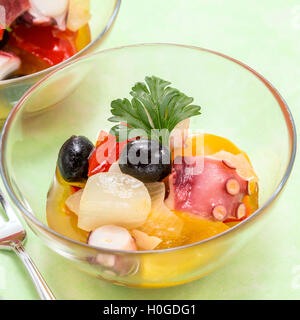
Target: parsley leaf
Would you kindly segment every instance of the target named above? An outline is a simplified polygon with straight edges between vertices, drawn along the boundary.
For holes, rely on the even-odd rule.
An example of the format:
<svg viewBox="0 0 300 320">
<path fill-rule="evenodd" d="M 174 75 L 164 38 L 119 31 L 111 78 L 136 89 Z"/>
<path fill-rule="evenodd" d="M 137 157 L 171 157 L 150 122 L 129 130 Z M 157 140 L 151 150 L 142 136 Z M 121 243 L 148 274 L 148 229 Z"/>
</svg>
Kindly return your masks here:
<svg viewBox="0 0 300 320">
<path fill-rule="evenodd" d="M 132 138 L 140 135 L 139 131 L 146 133 L 147 137 L 153 139 L 153 129 L 158 132 L 163 130 L 169 134 L 180 121 L 200 114 L 200 106 L 196 105 L 192 105 L 193 99 L 176 89 L 169 86 L 171 83 L 157 77 L 154 76 L 145 78 L 145 82 L 139 82 L 134 85 L 130 94 L 132 98 L 130 102 L 127 98 L 114 100 L 111 103 L 111 112 L 113 116 L 107 120 L 120 123 L 111 128 L 110 133 L 114 135 L 122 140 L 127 139 L 128 135 Z M 157 139 L 162 140 L 158 133 Z M 123 122 L 127 123 L 127 125 L 121 123 Z"/>
</svg>

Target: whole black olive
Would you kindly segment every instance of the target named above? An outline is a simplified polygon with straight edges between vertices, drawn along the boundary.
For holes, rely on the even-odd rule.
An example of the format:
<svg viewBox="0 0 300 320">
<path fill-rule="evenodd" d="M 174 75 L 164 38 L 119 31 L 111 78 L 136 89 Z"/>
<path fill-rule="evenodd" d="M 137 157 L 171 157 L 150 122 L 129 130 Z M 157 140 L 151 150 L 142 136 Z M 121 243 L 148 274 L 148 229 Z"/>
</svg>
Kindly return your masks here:
<svg viewBox="0 0 300 320">
<path fill-rule="evenodd" d="M 74 135 L 67 140 L 62 146 L 59 152 L 57 164 L 60 173 L 64 180 L 71 182 L 79 182 L 87 179 L 89 162 L 89 156 L 94 148 L 94 145 L 86 137 Z"/>
<path fill-rule="evenodd" d="M 171 157 L 170 150 L 166 147 L 161 145 L 158 141 L 141 139 L 129 142 L 123 150 L 120 156 L 119 163 L 120 170 L 124 173 L 132 176 L 144 182 L 151 182 L 160 181 L 171 173 Z"/>
</svg>

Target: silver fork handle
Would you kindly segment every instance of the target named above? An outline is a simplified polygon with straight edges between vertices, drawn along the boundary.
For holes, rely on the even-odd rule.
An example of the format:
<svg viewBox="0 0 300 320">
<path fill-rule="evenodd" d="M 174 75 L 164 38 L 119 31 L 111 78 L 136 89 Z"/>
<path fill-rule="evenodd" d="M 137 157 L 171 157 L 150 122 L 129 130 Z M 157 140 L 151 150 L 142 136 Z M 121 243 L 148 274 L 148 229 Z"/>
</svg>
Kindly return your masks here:
<svg viewBox="0 0 300 320">
<path fill-rule="evenodd" d="M 42 300 L 56 300 L 55 297 L 43 278 L 36 266 L 21 244 L 19 244 L 13 247 L 13 248 L 25 266 L 36 288 L 39 295 Z"/>
</svg>

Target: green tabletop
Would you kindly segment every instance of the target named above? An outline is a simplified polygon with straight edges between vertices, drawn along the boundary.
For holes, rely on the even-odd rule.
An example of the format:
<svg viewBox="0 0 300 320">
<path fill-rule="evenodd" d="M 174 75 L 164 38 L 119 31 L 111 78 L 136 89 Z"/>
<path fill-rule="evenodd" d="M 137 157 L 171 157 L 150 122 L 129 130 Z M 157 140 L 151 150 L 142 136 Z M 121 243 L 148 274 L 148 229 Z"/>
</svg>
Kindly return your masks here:
<svg viewBox="0 0 300 320">
<path fill-rule="evenodd" d="M 243 61 L 264 75 L 279 91 L 288 103 L 297 124 L 300 128 L 300 6 L 299 0 L 254 0 L 250 1 L 230 0 L 174 0 L 170 1 L 154 0 L 149 1 L 133 0 L 123 0 L 118 18 L 111 32 L 103 44 L 103 48 L 143 42 L 168 42 L 195 45 L 219 51 Z M 40 242 L 29 229 L 26 247 L 58 299 L 300 299 L 300 206 L 298 201 L 300 186 L 300 164 L 297 160 L 292 175 L 280 199 L 274 209 L 273 222 L 265 227 L 243 250 L 238 256 L 223 268 L 200 280 L 178 287 L 164 289 L 146 290 L 119 287 L 93 278 L 77 270 L 67 261 L 53 252 Z M 0 297 L 4 299 L 38 299 L 38 296 L 23 266 L 12 252 L 0 252 Z"/>
</svg>

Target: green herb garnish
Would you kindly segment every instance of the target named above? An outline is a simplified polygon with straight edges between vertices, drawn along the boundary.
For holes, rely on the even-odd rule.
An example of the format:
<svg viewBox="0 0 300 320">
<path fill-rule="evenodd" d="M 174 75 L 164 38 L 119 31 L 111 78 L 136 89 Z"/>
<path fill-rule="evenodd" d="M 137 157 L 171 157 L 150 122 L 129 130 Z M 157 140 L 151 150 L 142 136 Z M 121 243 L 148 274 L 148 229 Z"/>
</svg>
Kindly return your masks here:
<svg viewBox="0 0 300 320">
<path fill-rule="evenodd" d="M 180 121 L 200 114 L 200 106 L 190 104 L 195 100 L 176 89 L 169 86 L 171 83 L 157 77 L 154 76 L 145 78 L 145 82 L 137 82 L 129 94 L 133 97 L 130 102 L 127 98 L 114 100 L 111 103 L 111 112 L 113 116 L 107 120 L 120 123 L 111 128 L 110 133 L 121 140 L 127 139 L 128 134 L 132 138 L 140 135 L 139 130 L 145 133 L 149 139 L 155 137 L 154 132 L 159 132 L 164 131 L 167 136 Z M 164 139 L 157 133 L 157 139 Z M 127 126 L 119 122 L 126 122 Z"/>
</svg>

